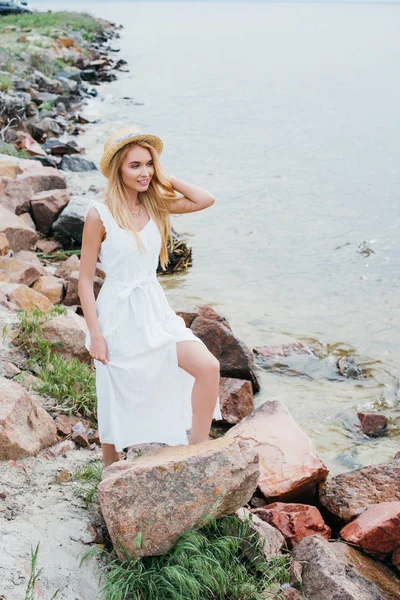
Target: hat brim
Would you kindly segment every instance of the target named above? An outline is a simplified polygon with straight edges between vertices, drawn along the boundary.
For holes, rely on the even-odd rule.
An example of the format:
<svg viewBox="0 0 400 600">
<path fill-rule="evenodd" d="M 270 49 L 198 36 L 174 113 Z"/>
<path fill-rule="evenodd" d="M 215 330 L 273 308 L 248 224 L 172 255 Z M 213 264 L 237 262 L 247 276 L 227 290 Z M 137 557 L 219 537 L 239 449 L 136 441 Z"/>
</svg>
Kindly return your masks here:
<svg viewBox="0 0 400 600">
<path fill-rule="evenodd" d="M 112 141 L 109 145 L 105 145 L 105 149 L 100 161 L 100 169 L 103 175 L 108 178 L 110 171 L 110 164 L 113 157 L 124 146 L 133 142 L 147 142 L 161 155 L 163 148 L 163 142 L 158 136 L 151 134 L 137 134 L 133 132 Z"/>
</svg>

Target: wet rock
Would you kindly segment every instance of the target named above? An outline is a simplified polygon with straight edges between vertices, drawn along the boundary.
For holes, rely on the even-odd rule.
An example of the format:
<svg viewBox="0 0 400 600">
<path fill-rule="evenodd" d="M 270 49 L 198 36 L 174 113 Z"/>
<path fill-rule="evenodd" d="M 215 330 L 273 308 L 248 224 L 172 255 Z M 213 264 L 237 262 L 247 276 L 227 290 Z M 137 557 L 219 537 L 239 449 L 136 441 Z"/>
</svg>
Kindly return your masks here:
<svg viewBox="0 0 400 600">
<path fill-rule="evenodd" d="M 260 388 L 258 380 L 255 373 L 253 357 L 247 346 L 235 336 L 224 318 L 215 318 L 215 311 L 206 313 L 204 309 L 192 323 L 191 328 L 194 334 L 202 340 L 210 351 L 220 362 L 221 376 L 247 380 L 251 381 L 254 393 L 258 392 Z"/>
<path fill-rule="evenodd" d="M 76 172 L 83 171 L 98 170 L 94 162 L 84 158 L 80 156 L 72 156 L 65 154 L 62 159 L 60 169 L 67 171 L 72 171 Z"/>
<path fill-rule="evenodd" d="M 77 358 L 83 362 L 90 363 L 91 358 L 89 352 L 85 347 L 86 329 L 85 319 L 81 316 L 70 310 L 66 316 L 62 315 L 52 318 L 42 325 L 43 335 L 43 339 L 49 342 L 60 344 L 53 348 L 56 352 L 65 358 Z"/>
<path fill-rule="evenodd" d="M 6 295 L 8 301 L 29 312 L 35 307 L 44 312 L 46 312 L 51 309 L 53 305 L 47 297 L 31 288 L 23 284 L 5 283 L 0 283 L 0 292 Z"/>
<path fill-rule="evenodd" d="M 79 153 L 79 148 L 76 142 L 72 140 L 68 142 L 64 142 L 56 138 L 50 138 L 44 143 L 43 148 L 48 151 L 52 154 L 61 156 L 67 154 L 72 154 Z"/>
<path fill-rule="evenodd" d="M 294 499 L 303 491 L 313 488 L 317 482 L 325 479 L 329 470 L 319 457 L 310 439 L 297 425 L 284 405 L 276 401 L 264 403 L 251 414 L 229 430 L 225 435 L 254 441 L 260 456 L 258 487 L 267 499 L 271 501 L 277 500 Z"/>
<path fill-rule="evenodd" d="M 53 420 L 45 410 L 34 402 L 25 389 L 19 384 L 0 376 L 0 460 L 15 459 L 37 454 L 43 448 L 50 446 L 56 442 L 56 429 Z"/>
<path fill-rule="evenodd" d="M 282 549 L 286 547 L 285 540 L 282 534 L 276 529 L 242 506 L 234 513 L 241 522 L 250 521 L 251 525 L 251 531 L 258 533 L 262 541 L 262 555 L 259 556 L 254 547 L 254 542 L 250 535 L 248 539 L 244 538 L 241 544 L 241 548 L 252 564 L 262 563 L 273 557 L 281 554 Z"/>
<path fill-rule="evenodd" d="M 338 371 L 342 376 L 353 379 L 358 379 L 364 377 L 364 371 L 357 364 L 353 357 L 347 356 L 343 356 L 337 361 L 337 365 Z"/>
<path fill-rule="evenodd" d="M 53 190 L 48 190 L 34 194 L 30 203 L 34 220 L 36 225 L 36 229 L 45 235 L 49 235 L 51 231 L 53 223 L 61 212 L 68 204 L 70 200 L 70 195 L 68 189 L 57 189 Z"/>
<path fill-rule="evenodd" d="M 234 425 L 250 414 L 254 408 L 252 385 L 250 381 L 238 379 L 221 377 L 219 390 L 221 414 L 225 422 Z"/>
<path fill-rule="evenodd" d="M 364 556 L 353 548 L 341 543 L 331 543 L 316 535 L 304 539 L 296 546 L 293 552 L 293 558 L 302 564 L 303 593 L 310 600 L 399 600 L 400 581 L 387 568 Z"/>
<path fill-rule="evenodd" d="M 367 414 L 359 412 L 357 414 L 360 421 L 361 427 L 362 432 L 366 435 L 372 437 L 383 434 L 386 430 L 388 422 L 386 417 L 384 415 L 372 414 Z"/>
<path fill-rule="evenodd" d="M 291 548 L 297 544 L 304 538 L 314 534 L 318 534 L 327 539 L 331 538 L 331 529 L 325 523 L 318 509 L 314 506 L 302 504 L 285 503 L 277 502 L 265 506 L 260 508 L 252 509 L 252 513 L 257 515 L 264 521 L 277 528 L 283 535 Z"/>
<path fill-rule="evenodd" d="M 20 283 L 29 286 L 39 279 L 41 275 L 38 269 L 33 265 L 13 257 L 0 257 L 0 270 L 6 274 L 10 283 Z"/>
<path fill-rule="evenodd" d="M 64 291 L 64 286 L 63 281 L 59 278 L 52 275 L 47 275 L 43 276 L 40 276 L 37 280 L 32 286 L 34 290 L 45 296 L 54 304 L 60 304 L 62 300 Z"/>
<path fill-rule="evenodd" d="M 199 523 L 206 515 L 218 517 L 235 511 L 246 503 L 255 489 L 258 473 L 258 459 L 252 443 L 225 437 L 197 444 L 174 446 L 160 449 L 131 461 L 120 461 L 105 468 L 102 481 L 97 489 L 101 510 L 118 556 L 123 557 L 116 540 L 124 544 L 131 555 L 153 555 L 165 553 L 181 533 Z M 142 547 L 135 546 L 134 539 L 141 529 L 144 537 Z"/>
<path fill-rule="evenodd" d="M 9 243 L 9 247 L 15 251 L 22 250 L 30 250 L 36 243 L 39 237 L 38 233 L 27 225 L 21 218 L 10 211 L 1 206 L 0 207 L 0 233 L 5 234 Z"/>
<path fill-rule="evenodd" d="M 347 522 L 362 513 L 368 507 L 376 503 L 400 501 L 400 460 L 396 459 L 388 463 L 364 467 L 350 472 L 337 475 L 320 484 L 319 489 L 319 500 L 323 507 L 341 520 Z"/>
<path fill-rule="evenodd" d="M 0 177 L 0 205 L 17 215 L 21 215 L 21 213 L 26 212 L 29 208 L 29 202 L 33 195 L 33 191 L 31 187 L 24 182 L 7 177 Z"/>
<path fill-rule="evenodd" d="M 18 176 L 18 180 L 26 183 L 31 186 L 35 194 L 40 192 L 58 189 L 66 189 L 67 186 L 64 175 L 55 168 L 51 167 L 44 167 L 38 163 L 35 163 L 36 167 L 35 170 Z"/>
<path fill-rule="evenodd" d="M 343 539 L 360 547 L 366 552 L 380 556 L 384 558 L 400 548 L 400 501 L 385 502 L 374 505 L 369 508 L 358 517 L 345 526 L 340 532 L 340 535 Z"/>
</svg>

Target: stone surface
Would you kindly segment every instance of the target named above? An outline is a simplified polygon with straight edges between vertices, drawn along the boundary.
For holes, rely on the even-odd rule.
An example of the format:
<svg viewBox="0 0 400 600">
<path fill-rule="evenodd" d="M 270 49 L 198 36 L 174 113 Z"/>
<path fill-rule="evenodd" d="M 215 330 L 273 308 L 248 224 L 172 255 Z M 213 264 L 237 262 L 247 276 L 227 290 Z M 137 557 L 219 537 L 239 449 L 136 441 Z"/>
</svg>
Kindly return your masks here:
<svg viewBox="0 0 400 600">
<path fill-rule="evenodd" d="M 36 253 L 37 252 L 25 250 L 19 250 L 21 251 L 15 252 L 14 257 L 27 263 L 31 264 L 36 267 L 37 270 L 43 275 L 47 274 L 45 267 L 41 262 Z"/>
<path fill-rule="evenodd" d="M 53 190 L 47 190 L 34 194 L 30 203 L 34 221 L 36 225 L 36 229 L 45 235 L 49 235 L 54 221 L 55 221 L 60 213 L 67 205 L 70 199 L 70 195 L 67 189 L 57 189 Z"/>
<path fill-rule="evenodd" d="M 253 440 L 257 447 L 260 457 L 259 467 L 260 471 L 258 486 L 265 497 L 271 501 L 281 499 L 294 498 L 320 481 L 326 478 L 329 470 L 317 454 L 308 436 L 297 426 L 286 407 L 277 401 L 264 403 L 251 414 L 229 430 L 225 435 L 244 439 Z"/>
<path fill-rule="evenodd" d="M 252 509 L 252 513 L 257 515 L 264 521 L 275 527 L 282 533 L 289 545 L 289 547 L 293 547 L 304 538 L 314 534 L 318 534 L 327 539 L 331 538 L 331 530 L 325 523 L 318 509 L 314 506 L 302 504 L 286 503 L 276 502 L 260 508 Z"/>
<path fill-rule="evenodd" d="M 260 388 L 258 380 L 255 371 L 253 355 L 245 344 L 235 336 L 224 318 L 220 316 L 209 307 L 205 307 L 199 312 L 199 316 L 194 319 L 191 325 L 192 332 L 201 339 L 212 353 L 220 362 L 220 372 L 222 377 L 228 377 L 247 380 L 251 381 L 254 393 L 258 392 Z"/>
<path fill-rule="evenodd" d="M 14 303 L 19 307 L 29 312 L 35 307 L 39 308 L 39 309 L 46 313 L 53 305 L 47 297 L 31 288 L 23 284 L 5 283 L 0 283 L 0 292 L 4 293 L 9 301 Z"/>
<path fill-rule="evenodd" d="M 318 535 L 314 535 L 303 539 L 295 548 L 292 555 L 294 559 L 302 564 L 303 593 L 308 600 L 400 600 L 400 582 L 389 569 L 364 556 L 359 552 L 343 543 L 330 543 Z"/>
<path fill-rule="evenodd" d="M 76 358 L 84 362 L 90 363 L 91 358 L 89 353 L 85 346 L 86 332 L 86 327 L 85 318 L 68 309 L 68 314 L 55 317 L 49 320 L 42 325 L 43 339 L 49 342 L 56 342 L 62 345 L 53 348 L 56 352 L 65 358 Z"/>
<path fill-rule="evenodd" d="M 181 445 L 163 448 L 129 461 L 120 461 L 105 468 L 98 492 L 100 507 L 118 555 L 122 557 L 119 542 L 123 544 L 132 556 L 161 554 L 167 551 L 181 533 L 203 522 L 205 516 L 217 517 L 234 512 L 248 501 L 255 489 L 258 475 L 258 457 L 253 443 L 226 437 L 191 445 Z M 135 536 L 142 530 L 143 544 L 141 548 L 134 543 Z"/>
<path fill-rule="evenodd" d="M 220 380 L 219 392 L 221 413 L 224 421 L 232 425 L 236 424 L 251 413 L 254 409 L 253 392 L 251 382 L 246 380 L 221 377 Z"/>
<path fill-rule="evenodd" d="M 8 254 L 9 250 L 9 243 L 7 237 L 4 233 L 0 233 L 0 256 L 4 256 Z"/>
<path fill-rule="evenodd" d="M 12 160 L 12 157 L 8 157 L 8 155 L 0 154 L 0 177 L 6 177 L 16 179 L 18 175 L 22 173 L 22 170 L 16 161 Z"/>
<path fill-rule="evenodd" d="M 33 172 L 28 172 L 18 176 L 18 180 L 27 183 L 32 189 L 34 194 L 48 190 L 63 189 L 67 187 L 64 175 L 57 169 L 52 167 L 41 167 Z"/>
<path fill-rule="evenodd" d="M 72 254 L 69 258 L 61 262 L 57 268 L 55 274 L 56 276 L 64 279 L 68 279 L 72 272 L 79 271 L 80 266 L 80 262 L 79 258 L 76 254 Z"/>
<path fill-rule="evenodd" d="M 40 277 L 32 286 L 34 290 L 42 294 L 48 298 L 53 304 L 57 304 L 61 303 L 63 295 L 64 289 L 64 285 L 63 280 L 59 278 L 52 275 L 45 275 Z"/>
<path fill-rule="evenodd" d="M 330 478 L 319 486 L 319 500 L 326 509 L 343 521 L 347 522 L 360 514 L 369 506 L 382 502 L 400 501 L 400 460 L 396 459 L 391 462 L 362 468 Z"/>
<path fill-rule="evenodd" d="M 400 548 L 400 501 L 384 502 L 370 507 L 358 517 L 345 526 L 340 532 L 340 536 L 345 540 L 359 546 L 365 551 L 372 554 L 383 555 L 391 555 L 396 549 Z"/>
<path fill-rule="evenodd" d="M 262 556 L 257 556 L 253 540 L 245 538 L 241 547 L 246 555 L 253 564 L 257 561 L 264 561 L 281 554 L 282 549 L 286 547 L 285 539 L 281 533 L 276 529 L 242 506 L 234 513 L 241 522 L 250 520 L 251 524 L 251 530 L 258 533 L 262 541 Z"/>
<path fill-rule="evenodd" d="M 9 282 L 14 283 L 20 283 L 29 286 L 33 284 L 40 276 L 40 272 L 36 268 L 36 267 L 15 257 L 0 257 L 0 270 L 6 274 Z"/>
<path fill-rule="evenodd" d="M 15 459 L 37 454 L 41 449 L 55 444 L 57 440 L 55 424 L 50 415 L 33 401 L 22 385 L 0 376 L 0 460 Z"/>
<path fill-rule="evenodd" d="M 387 427 L 387 418 L 383 415 L 373 414 L 366 414 L 359 411 L 358 416 L 360 421 L 361 429 L 364 434 L 372 437 L 384 433 Z"/>
<path fill-rule="evenodd" d="M 5 208 L 18 215 L 29 210 L 29 202 L 33 194 L 33 190 L 27 183 L 7 177 L 0 177 L 0 204 Z"/>
<path fill-rule="evenodd" d="M 27 225 L 22 218 L 1 206 L 0 207 L 0 232 L 6 235 L 9 243 L 9 247 L 15 251 L 22 250 L 30 250 L 36 243 L 39 237 L 37 232 Z"/>
</svg>

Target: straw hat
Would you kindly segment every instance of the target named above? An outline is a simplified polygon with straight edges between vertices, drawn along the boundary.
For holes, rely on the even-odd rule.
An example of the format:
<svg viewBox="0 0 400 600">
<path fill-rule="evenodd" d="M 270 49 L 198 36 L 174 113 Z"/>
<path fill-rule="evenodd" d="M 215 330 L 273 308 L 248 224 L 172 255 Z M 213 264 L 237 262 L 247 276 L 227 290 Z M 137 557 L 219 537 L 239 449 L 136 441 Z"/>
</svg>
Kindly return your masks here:
<svg viewBox="0 0 400 600">
<path fill-rule="evenodd" d="M 163 147 L 163 143 L 161 139 L 153 134 L 149 134 L 135 130 L 134 126 L 128 126 L 118 130 L 107 139 L 104 145 L 104 151 L 100 163 L 100 169 L 103 175 L 107 178 L 110 173 L 110 163 L 115 153 L 127 144 L 137 141 L 145 141 L 155 148 L 159 155 L 161 154 Z"/>
</svg>

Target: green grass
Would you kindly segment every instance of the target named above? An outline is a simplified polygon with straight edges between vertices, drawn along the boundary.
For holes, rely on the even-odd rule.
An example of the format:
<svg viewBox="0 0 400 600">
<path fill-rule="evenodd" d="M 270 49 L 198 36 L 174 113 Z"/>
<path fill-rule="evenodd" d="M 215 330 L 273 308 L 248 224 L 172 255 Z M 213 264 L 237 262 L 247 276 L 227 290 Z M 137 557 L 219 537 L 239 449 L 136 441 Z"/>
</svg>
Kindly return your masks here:
<svg viewBox="0 0 400 600">
<path fill-rule="evenodd" d="M 217 519 L 209 517 L 204 525 L 185 531 L 175 542 L 172 548 L 165 555 L 131 558 L 124 547 L 120 546 L 125 558 L 121 560 L 115 557 L 113 552 L 94 546 L 81 557 L 81 565 L 91 557 L 98 556 L 108 561 L 105 565 L 103 560 L 99 570 L 100 596 L 107 600 L 263 600 L 267 591 L 273 592 L 277 600 L 284 597 L 279 590 L 281 584 L 288 583 L 289 575 L 290 555 L 275 557 L 268 561 L 261 560 L 249 561 L 242 549 L 243 543 L 251 544 L 256 553 L 261 553 L 259 535 L 251 529 L 250 520 L 246 520 L 242 523 L 233 514 Z M 143 541 L 142 531 L 133 540 L 139 548 Z"/>
<path fill-rule="evenodd" d="M 74 489 L 75 495 L 81 498 L 84 502 L 86 508 L 88 508 L 91 504 L 97 500 L 97 492 L 98 486 L 101 480 L 104 467 L 104 461 L 99 459 L 91 462 L 90 463 L 79 468 L 77 470 L 74 474 L 74 479 L 77 484 Z"/>
<path fill-rule="evenodd" d="M 29 14 L 13 15 L 9 15 L 1 17 L 0 24 L 4 28 L 8 25 L 15 25 L 21 28 L 29 27 L 33 30 L 45 29 L 45 35 L 51 35 L 52 31 L 46 29 L 56 27 L 64 30 L 66 36 L 69 30 L 85 32 L 94 34 L 103 30 L 103 26 L 97 22 L 95 18 L 90 14 L 85 12 L 77 12 L 59 11 L 57 12 L 41 12 Z M 62 35 L 62 31 L 58 32 Z"/>
<path fill-rule="evenodd" d="M 31 158 L 31 156 L 26 150 L 22 149 L 21 150 L 17 149 L 11 144 L 6 143 L 1 141 L 0 146 L 0 155 L 2 154 L 15 157 L 22 158 Z"/>
<path fill-rule="evenodd" d="M 49 319 L 67 312 L 64 306 L 56 305 L 46 313 L 36 308 L 29 312 L 21 309 L 17 311 L 19 322 L 15 342 L 27 350 L 29 357 L 27 366 L 38 376 L 39 380 L 34 387 L 37 392 L 50 395 L 58 400 L 57 406 L 65 413 L 70 415 L 78 412 L 96 422 L 96 392 L 95 375 L 87 364 L 82 362 L 78 359 L 67 359 L 57 353 L 58 343 L 44 340 L 42 326 Z"/>
<path fill-rule="evenodd" d="M 4 75 L 0 75 L 0 91 L 3 91 L 8 92 L 9 90 L 12 86 L 12 79 L 10 76 Z"/>
<path fill-rule="evenodd" d="M 39 541 L 34 551 L 31 547 L 31 572 L 27 587 L 25 594 L 25 600 L 35 600 L 37 597 L 35 593 L 35 587 L 37 583 L 37 580 L 43 568 L 37 571 L 37 557 L 39 549 L 40 542 Z M 57 590 L 53 595 L 50 600 L 53 600 L 58 594 L 59 590 Z M 42 597 L 42 594 L 39 595 Z"/>
</svg>

